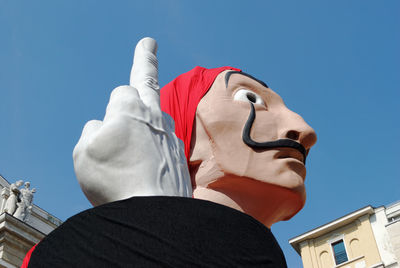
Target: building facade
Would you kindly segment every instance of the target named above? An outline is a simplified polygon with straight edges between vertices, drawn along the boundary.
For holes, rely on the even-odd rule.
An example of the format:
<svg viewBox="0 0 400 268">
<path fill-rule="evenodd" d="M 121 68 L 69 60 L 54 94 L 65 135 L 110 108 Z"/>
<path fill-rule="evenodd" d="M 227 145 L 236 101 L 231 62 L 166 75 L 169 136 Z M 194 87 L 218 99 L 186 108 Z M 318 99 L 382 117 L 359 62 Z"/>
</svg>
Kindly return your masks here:
<svg viewBox="0 0 400 268">
<path fill-rule="evenodd" d="M 289 242 L 296 251 L 302 258 L 304 268 L 324 268 L 341 267 L 346 268 L 387 267 L 391 268 L 400 267 L 400 201 L 390 205 L 375 208 L 371 206 L 365 207 L 348 214 L 340 218 L 316 228 L 289 240 Z"/>
<path fill-rule="evenodd" d="M 20 267 L 24 257 L 31 247 L 40 241 L 49 233 L 63 223 L 59 219 L 32 203 L 33 193 L 36 191 L 29 189 L 30 196 L 28 196 L 29 206 L 21 210 L 24 199 L 15 194 L 19 192 L 19 186 L 14 184 L 10 184 L 7 180 L 0 175 L 0 189 L 1 193 L 0 208 L 0 267 Z M 26 190 L 30 186 L 26 183 Z"/>
</svg>

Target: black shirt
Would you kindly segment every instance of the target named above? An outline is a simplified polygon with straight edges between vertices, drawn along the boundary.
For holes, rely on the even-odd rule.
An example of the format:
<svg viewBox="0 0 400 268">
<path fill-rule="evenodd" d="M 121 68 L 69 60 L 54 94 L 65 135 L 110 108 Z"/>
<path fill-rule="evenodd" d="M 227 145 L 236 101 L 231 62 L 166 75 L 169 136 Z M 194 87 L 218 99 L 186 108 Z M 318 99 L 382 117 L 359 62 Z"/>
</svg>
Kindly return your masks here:
<svg viewBox="0 0 400 268">
<path fill-rule="evenodd" d="M 287 267 L 282 251 L 270 230 L 252 217 L 231 208 L 211 202 L 190 198 L 158 196 L 154 197 L 136 197 L 106 204 L 84 211 L 70 218 L 40 242 L 34 251 L 29 262 L 29 268 L 42 267 L 185 267 Z"/>
</svg>

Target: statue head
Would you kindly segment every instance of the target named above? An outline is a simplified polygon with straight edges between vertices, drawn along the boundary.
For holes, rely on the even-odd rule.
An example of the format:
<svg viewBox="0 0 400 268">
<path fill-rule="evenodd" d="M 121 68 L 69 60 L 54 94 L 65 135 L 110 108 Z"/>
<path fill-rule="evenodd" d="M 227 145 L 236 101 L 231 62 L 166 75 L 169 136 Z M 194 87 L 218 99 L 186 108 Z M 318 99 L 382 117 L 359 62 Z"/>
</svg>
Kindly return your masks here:
<svg viewBox="0 0 400 268">
<path fill-rule="evenodd" d="M 30 182 L 25 182 L 25 184 L 24 185 L 27 190 L 30 186 Z"/>
<path fill-rule="evenodd" d="M 192 180 L 194 197 L 211 201 L 225 205 L 246 213 L 268 226 L 278 221 L 289 219 L 303 207 L 305 200 L 304 180 L 306 175 L 305 160 L 309 150 L 316 141 L 316 135 L 313 129 L 297 114 L 288 109 L 278 94 L 273 91 L 263 82 L 234 68 L 226 68 L 213 74 L 212 85 L 205 89 L 196 107 L 187 158 Z M 178 130 L 181 124 L 173 114 Z M 201 80 L 197 76 L 189 85 Z M 205 75 L 197 72 L 195 76 Z M 186 148 L 188 142 L 183 138 Z"/>
<path fill-rule="evenodd" d="M 16 187 L 19 187 L 23 185 L 23 180 L 19 180 L 15 182 Z"/>
</svg>

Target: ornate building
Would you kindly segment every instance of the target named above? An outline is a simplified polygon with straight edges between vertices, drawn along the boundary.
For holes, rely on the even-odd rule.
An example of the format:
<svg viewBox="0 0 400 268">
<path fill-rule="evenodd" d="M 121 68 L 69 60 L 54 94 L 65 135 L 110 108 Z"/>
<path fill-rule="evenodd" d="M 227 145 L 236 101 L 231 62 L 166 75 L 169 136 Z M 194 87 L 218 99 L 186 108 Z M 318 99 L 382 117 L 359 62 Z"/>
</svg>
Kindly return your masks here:
<svg viewBox="0 0 400 268">
<path fill-rule="evenodd" d="M 1 191 L 0 210 L 0 267 L 20 267 L 24 257 L 29 249 L 62 223 L 59 219 L 37 206 L 33 204 L 33 196 L 36 190 L 30 188 L 30 182 L 17 181 L 11 184 L 4 178 L 0 174 L 0 187 Z"/>
<path fill-rule="evenodd" d="M 291 239 L 289 242 L 296 251 L 301 256 L 304 268 L 310 268 L 341 267 L 345 268 L 388 267 L 393 268 L 400 267 L 400 200 L 392 204 L 375 208 L 371 206 L 367 206 Z"/>
</svg>

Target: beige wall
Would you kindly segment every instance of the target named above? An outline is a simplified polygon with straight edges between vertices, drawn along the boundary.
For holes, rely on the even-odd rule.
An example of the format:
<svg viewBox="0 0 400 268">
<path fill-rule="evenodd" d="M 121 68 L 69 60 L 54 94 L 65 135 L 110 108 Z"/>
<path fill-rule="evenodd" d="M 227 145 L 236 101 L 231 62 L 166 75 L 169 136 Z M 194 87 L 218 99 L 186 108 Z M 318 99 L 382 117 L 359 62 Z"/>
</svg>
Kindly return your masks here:
<svg viewBox="0 0 400 268">
<path fill-rule="evenodd" d="M 381 262 L 380 256 L 378 250 L 369 220 L 369 216 L 367 215 L 361 217 L 349 224 L 340 228 L 325 234 L 316 238 L 305 241 L 300 244 L 300 250 L 304 268 L 328 268 L 336 267 L 335 263 L 331 243 L 343 239 L 349 261 L 338 266 L 337 267 L 353 268 L 368 267 Z"/>
</svg>

